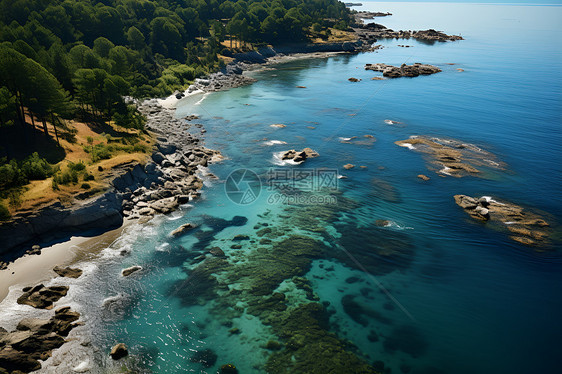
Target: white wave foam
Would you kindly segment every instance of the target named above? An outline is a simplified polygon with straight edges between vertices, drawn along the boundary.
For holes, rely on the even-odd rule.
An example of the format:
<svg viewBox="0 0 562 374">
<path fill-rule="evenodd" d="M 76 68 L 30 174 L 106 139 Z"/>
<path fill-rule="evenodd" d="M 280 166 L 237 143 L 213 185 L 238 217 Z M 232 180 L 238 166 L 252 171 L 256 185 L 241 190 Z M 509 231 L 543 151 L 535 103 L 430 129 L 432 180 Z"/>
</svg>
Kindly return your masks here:
<svg viewBox="0 0 562 374">
<path fill-rule="evenodd" d="M 262 143 L 268 146 L 279 145 L 283 144 L 287 144 L 287 142 L 279 140 L 272 140 Z"/>
<path fill-rule="evenodd" d="M 389 222 L 382 227 L 384 227 L 393 228 L 391 229 L 400 230 L 411 230 L 414 228 L 402 225 L 394 221 L 387 221 Z"/>
<path fill-rule="evenodd" d="M 80 364 L 73 368 L 73 371 L 79 373 L 84 373 L 90 370 L 91 368 L 90 361 L 88 360 L 84 360 L 86 361 L 82 361 Z"/>
<path fill-rule="evenodd" d="M 289 160 L 284 160 L 283 161 L 282 156 L 285 152 L 286 151 L 282 151 L 278 152 L 274 152 L 273 154 L 272 163 L 279 166 L 292 165 L 298 165 L 302 163 L 303 162 L 296 162 L 292 160 L 288 159 Z"/>
<path fill-rule="evenodd" d="M 452 170 L 452 169 L 446 166 L 444 166 L 444 168 L 440 170 L 439 169 L 439 173 L 440 173 L 451 176 L 453 175 L 447 171 L 451 170 Z"/>
<path fill-rule="evenodd" d="M 208 97 L 210 93 L 209 94 L 208 92 L 203 94 L 202 98 L 195 103 L 194 106 L 198 106 Z M 189 94 L 190 95 L 191 95 L 195 93 L 200 94 L 202 91 L 199 90 Z"/>
<path fill-rule="evenodd" d="M 358 137 L 354 136 L 352 137 L 339 137 L 338 139 L 343 142 L 348 142 Z"/>
<path fill-rule="evenodd" d="M 156 247 L 156 251 L 163 252 L 164 252 L 170 247 L 170 243 L 166 242 L 164 243 L 162 243 Z"/>
<path fill-rule="evenodd" d="M 492 160 L 486 159 L 484 159 L 484 161 L 491 165 L 495 167 L 498 167 L 499 165 L 500 164 Z"/>
<path fill-rule="evenodd" d="M 388 119 L 385 119 L 384 122 L 385 124 L 392 125 L 397 124 L 401 124 L 401 122 Z"/>
<path fill-rule="evenodd" d="M 398 146 L 405 147 L 411 150 L 415 150 L 416 149 L 413 144 L 409 143 L 400 143 L 402 144 L 398 144 L 400 145 Z"/>
</svg>

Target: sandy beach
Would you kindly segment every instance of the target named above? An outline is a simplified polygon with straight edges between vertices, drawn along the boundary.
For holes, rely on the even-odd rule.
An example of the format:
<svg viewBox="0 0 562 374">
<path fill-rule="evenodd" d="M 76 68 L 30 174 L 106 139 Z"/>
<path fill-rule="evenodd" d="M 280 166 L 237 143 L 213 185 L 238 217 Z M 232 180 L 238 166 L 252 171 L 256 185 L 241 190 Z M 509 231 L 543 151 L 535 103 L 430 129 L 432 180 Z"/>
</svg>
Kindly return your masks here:
<svg viewBox="0 0 562 374">
<path fill-rule="evenodd" d="M 44 282 L 56 276 L 52 269 L 56 266 L 67 266 L 93 256 L 100 251 L 107 247 L 120 236 L 123 230 L 127 225 L 127 220 L 123 226 L 94 237 L 73 237 L 68 241 L 43 248 L 40 255 L 26 255 L 9 264 L 7 268 L 0 271 L 0 302 L 5 299 L 12 287 L 17 286 L 22 288 Z"/>
</svg>

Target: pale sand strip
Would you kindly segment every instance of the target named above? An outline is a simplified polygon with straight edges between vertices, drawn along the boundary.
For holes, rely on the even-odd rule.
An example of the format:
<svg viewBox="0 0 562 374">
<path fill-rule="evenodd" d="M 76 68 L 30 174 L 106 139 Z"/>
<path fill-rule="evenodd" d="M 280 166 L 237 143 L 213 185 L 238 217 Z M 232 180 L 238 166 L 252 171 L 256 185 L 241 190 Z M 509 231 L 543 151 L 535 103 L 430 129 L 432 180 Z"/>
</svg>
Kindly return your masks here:
<svg viewBox="0 0 562 374">
<path fill-rule="evenodd" d="M 68 266 L 79 261 L 86 260 L 91 257 L 96 253 L 106 248 L 120 236 L 127 222 L 126 220 L 124 225 L 119 228 L 106 232 L 98 236 L 92 237 L 73 237 L 68 241 L 43 248 L 40 255 L 26 255 L 9 264 L 8 268 L 0 271 L 0 303 L 8 294 L 10 287 L 17 285 L 22 287 L 31 286 L 47 281 L 57 275 L 51 270 L 56 266 Z"/>
</svg>

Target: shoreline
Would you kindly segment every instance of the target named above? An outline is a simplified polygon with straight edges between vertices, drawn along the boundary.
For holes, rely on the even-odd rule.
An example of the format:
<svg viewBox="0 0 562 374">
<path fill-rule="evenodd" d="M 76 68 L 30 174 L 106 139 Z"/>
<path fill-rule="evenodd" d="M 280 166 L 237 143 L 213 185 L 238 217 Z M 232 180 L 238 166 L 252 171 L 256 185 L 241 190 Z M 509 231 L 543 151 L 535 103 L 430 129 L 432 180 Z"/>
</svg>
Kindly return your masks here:
<svg viewBox="0 0 562 374">
<path fill-rule="evenodd" d="M 321 45 L 319 50 L 281 53 L 271 48 L 261 51 L 244 54 L 227 66 L 224 70 L 196 80 L 184 93 L 175 93 L 165 99 L 148 99 L 138 104 L 139 111 L 147 116 L 147 129 L 155 133 L 157 144 L 147 165 L 127 165 L 118 172 L 110 187 L 102 196 L 92 199 L 94 204 L 87 209 L 104 209 L 104 204 L 99 202 L 108 195 L 113 196 L 114 203 L 111 207 L 121 219 L 118 228 L 96 227 L 102 230 L 109 230 L 92 237 L 76 236 L 45 248 L 38 256 L 24 255 L 9 263 L 6 269 L 0 271 L 0 304 L 13 300 L 22 292 L 15 287 L 22 286 L 32 286 L 40 282 L 49 282 L 58 276 L 51 270 L 58 265 L 67 266 L 84 260 L 107 247 L 120 236 L 129 224 L 135 221 L 142 224 L 157 216 L 163 216 L 174 211 L 184 204 L 198 197 L 205 177 L 214 177 L 206 168 L 208 164 L 221 159 L 220 152 L 208 149 L 200 144 L 206 130 L 200 125 L 191 122 L 198 117 L 177 119 L 174 112 L 177 102 L 186 95 L 215 92 L 251 84 L 256 80 L 244 74 L 268 68 L 273 65 L 301 59 L 322 58 L 368 51 L 375 39 L 362 39 L 357 33 L 358 41 L 337 43 L 339 50 L 328 50 L 334 46 Z M 84 232 L 84 228 L 79 225 L 69 227 L 79 235 Z M 53 358 L 64 355 L 68 348 L 53 351 Z M 80 330 L 87 336 L 92 328 L 87 322 Z M 48 370 L 52 363 L 51 359 L 43 362 L 42 370 Z M 68 280 L 71 289 L 74 281 Z M 303 51 L 311 46 L 303 45 Z M 34 313 L 46 313 L 34 309 Z M 194 130 L 198 133 L 194 135 L 189 130 Z M 68 300 L 64 303 L 74 303 Z"/>
<path fill-rule="evenodd" d="M 109 246 L 126 228 L 132 221 L 126 220 L 122 226 L 116 229 L 110 230 L 94 237 L 76 236 L 67 241 L 43 248 L 41 254 L 35 255 L 25 255 L 10 263 L 5 270 L 0 271 L 0 305 L 15 286 L 24 286 L 50 280 L 58 276 L 52 269 L 56 266 L 70 266 L 85 259 L 93 254 L 98 252 L 104 248 L 101 247 Z"/>
</svg>

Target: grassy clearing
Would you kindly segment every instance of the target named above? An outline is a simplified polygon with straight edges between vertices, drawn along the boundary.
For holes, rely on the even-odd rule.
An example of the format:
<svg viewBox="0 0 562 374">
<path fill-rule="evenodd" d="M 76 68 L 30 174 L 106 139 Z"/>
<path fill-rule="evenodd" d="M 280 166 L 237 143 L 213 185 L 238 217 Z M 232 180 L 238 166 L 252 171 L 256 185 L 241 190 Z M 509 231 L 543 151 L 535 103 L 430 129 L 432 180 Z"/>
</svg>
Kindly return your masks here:
<svg viewBox="0 0 562 374">
<path fill-rule="evenodd" d="M 155 143 L 153 136 L 138 130 L 121 127 L 112 122 L 91 124 L 75 121 L 70 121 L 67 127 L 75 129 L 72 136 L 61 137 L 59 132 L 60 146 L 64 152 L 64 159 L 53 164 L 57 171 L 53 176 L 43 180 L 34 180 L 20 189 L 21 194 L 18 206 L 11 206 L 9 199 L 0 200 L 0 203 L 9 209 L 11 214 L 21 211 L 33 210 L 57 200 L 66 203 L 71 202 L 77 194 L 87 192 L 93 196 L 101 193 L 108 188 L 112 169 L 120 165 L 127 164 L 132 162 L 145 163 Z M 54 131 L 49 125 L 49 136 L 55 137 Z"/>
</svg>

